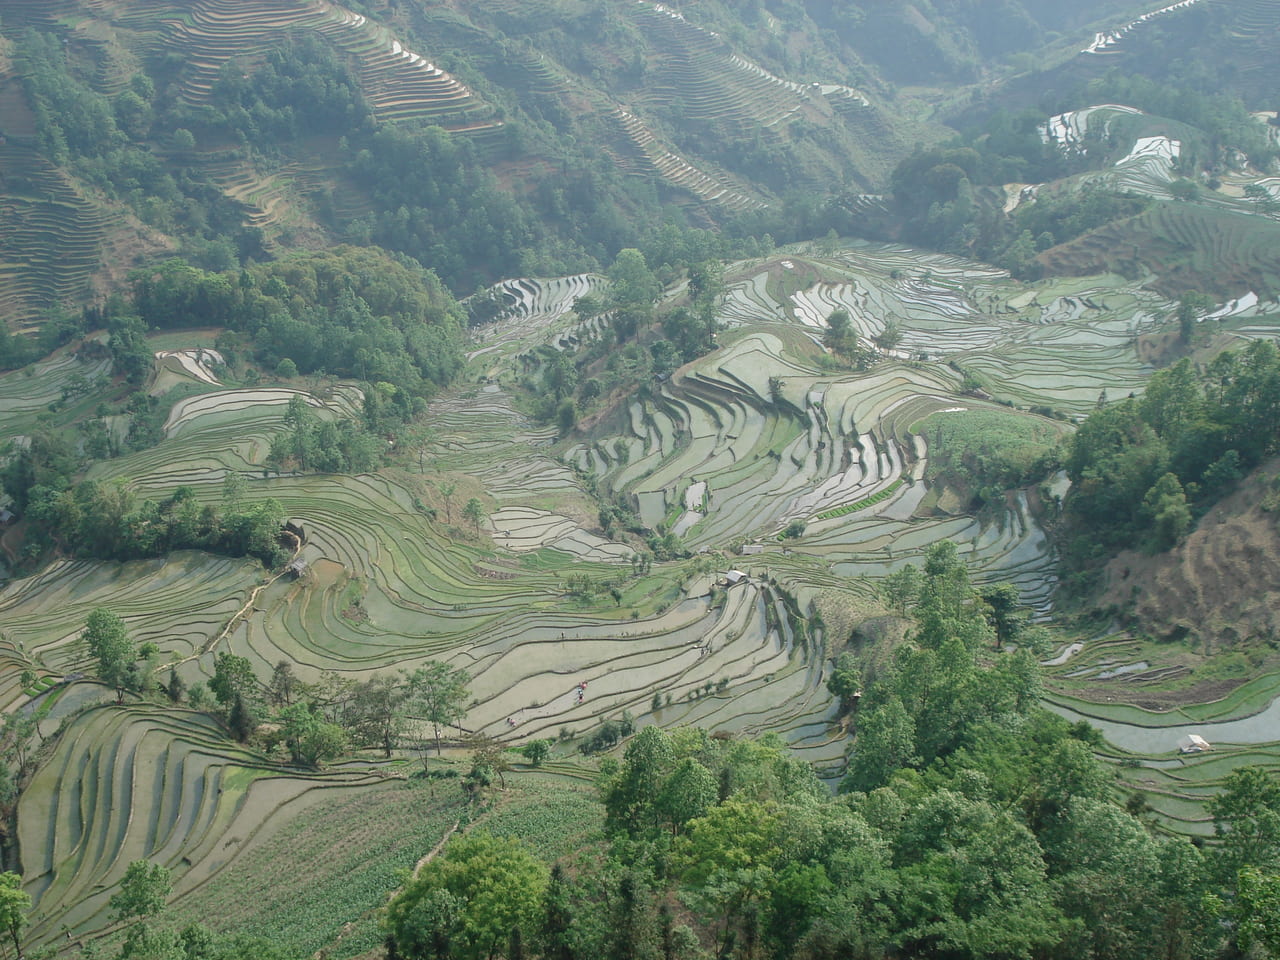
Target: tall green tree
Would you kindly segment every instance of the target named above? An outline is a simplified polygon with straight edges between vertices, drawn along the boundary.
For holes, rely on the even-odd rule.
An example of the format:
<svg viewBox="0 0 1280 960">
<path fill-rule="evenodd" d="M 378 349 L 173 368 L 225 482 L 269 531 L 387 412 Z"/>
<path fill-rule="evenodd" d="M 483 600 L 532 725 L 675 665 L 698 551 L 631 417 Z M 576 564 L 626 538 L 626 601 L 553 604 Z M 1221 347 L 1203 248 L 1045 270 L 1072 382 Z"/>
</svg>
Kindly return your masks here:
<svg viewBox="0 0 1280 960">
<path fill-rule="evenodd" d="M 841 787 L 844 791 L 869 791 L 885 785 L 897 770 L 918 764 L 920 759 L 916 750 L 916 733 L 914 720 L 898 697 L 891 697 L 887 701 L 861 713 L 859 719 L 853 755 Z"/>
<path fill-rule="evenodd" d="M 456 723 L 464 717 L 470 696 L 469 686 L 470 676 L 460 668 L 453 668 L 440 661 L 431 661 L 427 665 L 412 672 L 406 678 L 410 711 L 432 727 L 437 755 L 441 753 L 441 727 Z"/>
<path fill-rule="evenodd" d="M 116 893 L 112 895 L 108 903 L 113 922 L 120 923 L 151 920 L 164 909 L 172 887 L 170 870 L 159 864 L 154 864 L 146 860 L 135 860 L 130 863 Z"/>
<path fill-rule="evenodd" d="M 619 251 L 607 272 L 610 283 L 609 299 L 612 304 L 630 306 L 652 304 L 661 292 L 661 285 L 648 265 L 642 252 L 634 248 L 625 248 Z"/>
<path fill-rule="evenodd" d="M 457 481 L 449 481 L 439 485 L 439 490 L 445 501 L 447 522 L 452 524 L 452 499 L 457 489 Z"/>
<path fill-rule="evenodd" d="M 847 651 L 839 655 L 826 685 L 828 690 L 838 701 L 840 714 L 844 715 L 851 711 L 860 698 L 863 684 L 862 672 L 856 658 Z"/>
<path fill-rule="evenodd" d="M 823 332 L 823 344 L 833 351 L 847 357 L 851 358 L 857 353 L 858 343 L 857 333 L 852 324 L 850 315 L 847 310 L 838 307 L 826 317 L 826 328 Z"/>
<path fill-rule="evenodd" d="M 261 687 L 251 661 L 247 658 L 232 654 L 224 651 L 219 653 L 215 660 L 215 672 L 208 685 L 218 702 L 228 709 L 239 697 L 254 705 L 261 700 Z"/>
<path fill-rule="evenodd" d="M 123 620 L 113 612 L 104 608 L 97 608 L 88 615 L 81 639 L 97 662 L 97 674 L 102 681 L 116 690 L 118 700 L 138 682 L 133 667 L 138 659 L 138 649 L 129 636 Z"/>
<path fill-rule="evenodd" d="M 649 324 L 653 318 L 653 306 L 661 292 L 661 285 L 646 263 L 643 253 L 634 247 L 621 249 L 607 272 L 610 282 L 608 302 L 614 313 L 614 328 L 620 341 L 631 339 L 639 329 Z"/>
<path fill-rule="evenodd" d="M 393 921 L 390 909 L 387 922 L 389 945 L 395 949 L 387 954 L 405 960 L 456 960 L 455 946 L 460 937 L 462 924 L 461 905 L 458 898 L 447 889 L 439 888 L 424 892 L 415 902 L 399 907 Z"/>
<path fill-rule="evenodd" d="M 705 817 L 689 822 L 687 833 L 678 840 L 674 852 L 674 863 L 690 906 L 712 926 L 721 956 L 731 956 L 736 944 L 745 947 L 760 939 L 760 918 L 768 912 L 774 872 L 779 863 L 782 838 L 780 811 L 775 806 L 733 797 L 712 808 Z"/>
<path fill-rule="evenodd" d="M 606 950 L 607 960 L 646 960 L 651 957 L 655 931 L 650 906 L 651 896 L 642 870 L 634 866 L 623 869 L 610 904 Z"/>
<path fill-rule="evenodd" d="M 230 708 L 228 715 L 228 725 L 235 738 L 242 743 L 247 741 L 257 727 L 257 720 L 253 708 L 242 695 L 236 694 Z"/>
<path fill-rule="evenodd" d="M 923 572 L 919 604 L 915 612 L 917 627 L 913 635 L 917 644 L 927 649 L 938 649 L 953 640 L 959 640 L 971 651 L 994 644 L 994 632 L 987 623 L 968 574 L 968 570 L 954 542 L 948 540 L 933 544 L 927 552 Z"/>
<path fill-rule="evenodd" d="M 610 829 L 635 833 L 658 825 L 659 816 L 655 805 L 674 761 L 674 755 L 668 735 L 656 725 L 650 725 L 639 732 L 626 747 L 622 764 L 617 774 L 605 782 L 602 792 L 606 813 L 606 822 Z"/>
<path fill-rule="evenodd" d="M 1143 510 L 1150 518 L 1153 543 L 1157 550 L 1167 550 L 1178 544 L 1190 529 L 1192 517 L 1182 485 L 1175 474 L 1168 472 L 1161 476 L 1143 498 Z"/>
<path fill-rule="evenodd" d="M 1211 798 L 1208 805 L 1220 843 L 1216 856 L 1219 874 L 1227 884 L 1235 879 L 1241 869 L 1252 867 L 1267 873 L 1280 872 L 1280 779 L 1273 773 L 1258 767 L 1245 767 L 1233 771 L 1227 776 L 1218 794 Z"/>
<path fill-rule="evenodd" d="M 1007 643 L 1015 639 L 1021 626 L 1025 620 L 1025 616 L 1020 615 L 1021 597 L 1015 585 L 1006 583 L 989 585 L 980 591 L 980 598 L 987 607 L 987 618 L 995 633 L 997 646 L 1002 647 Z"/>
<path fill-rule="evenodd" d="M 139 385 L 154 366 L 154 356 L 146 340 L 146 327 L 138 317 L 113 317 L 109 325 L 110 336 L 108 346 L 112 356 L 114 372 L 124 377 L 130 384 Z"/>
<path fill-rule="evenodd" d="M 243 498 L 245 487 L 245 480 L 240 472 L 233 470 L 228 470 L 224 476 L 222 486 L 222 502 L 225 510 L 232 513 L 239 510 Z"/>
<path fill-rule="evenodd" d="M 144 860 L 137 860 L 130 863 L 117 891 L 107 902 L 114 922 L 126 925 L 125 939 L 119 954 L 119 960 L 176 960 L 174 938 L 171 932 L 156 928 L 154 921 L 164 909 L 172 888 L 170 871 L 161 865 Z"/>
<path fill-rule="evenodd" d="M 295 673 L 291 661 L 281 659 L 275 666 L 267 688 L 267 699 L 271 706 L 278 709 L 290 705 L 298 694 L 302 686 Z"/>
<path fill-rule="evenodd" d="M 572 881 L 566 877 L 563 867 L 557 862 L 552 867 L 542 900 L 540 923 L 541 940 L 547 960 L 576 960 L 577 954 L 574 949 L 574 910 L 572 898 Z"/>
<path fill-rule="evenodd" d="M 965 797 L 944 789 L 926 796 L 905 818 L 894 840 L 899 891 L 892 904 L 899 930 L 894 939 L 899 949 L 907 955 L 942 955 L 977 960 L 1033 956 L 1059 942 L 1065 930 L 1061 915 L 1054 904 L 1041 849 L 1030 831 L 1006 811 L 996 809 L 985 800 Z"/>
<path fill-rule="evenodd" d="M 723 266 L 718 260 L 705 260 L 692 263 L 688 269 L 688 288 L 691 300 L 696 304 L 714 304 L 724 291 Z"/>
<path fill-rule="evenodd" d="M 351 730 L 358 741 L 379 746 L 388 759 L 407 724 L 407 710 L 410 693 L 402 679 L 390 675 L 377 674 L 353 688 L 351 702 L 344 719 L 344 725 Z"/>
<path fill-rule="evenodd" d="M 669 825 L 673 835 L 678 835 L 690 821 L 704 817 L 717 800 L 717 781 L 708 769 L 692 757 L 685 757 L 678 762 L 662 784 L 655 805 L 659 818 Z"/>
<path fill-rule="evenodd" d="M 464 506 L 463 511 L 464 518 L 473 522 L 477 534 L 483 521 L 487 518 L 487 514 L 481 501 L 477 498 L 470 498 Z"/>
<path fill-rule="evenodd" d="M 21 935 L 28 923 L 28 913 L 32 904 L 31 896 L 22 889 L 22 879 L 20 875 L 10 872 L 0 873 L 0 925 L 9 935 L 18 959 L 23 956 Z"/>
<path fill-rule="evenodd" d="M 1238 876 L 1236 886 L 1236 897 L 1233 910 L 1239 946 L 1247 952 L 1260 947 L 1270 957 L 1280 957 L 1280 876 L 1273 874 L 1265 874 L 1253 867 L 1242 868 Z"/>
<path fill-rule="evenodd" d="M 915 565 L 909 564 L 886 576 L 882 582 L 881 591 L 886 603 L 901 617 L 905 617 L 910 609 L 919 601 L 921 586 L 920 570 Z"/>
<path fill-rule="evenodd" d="M 1193 337 L 1196 324 L 1200 317 L 1208 308 L 1211 304 L 1209 299 L 1205 294 L 1197 292 L 1186 292 L 1181 295 L 1175 315 L 1179 325 L 1179 338 L 1185 344 L 1189 344 Z"/>
<path fill-rule="evenodd" d="M 1158 372 L 1151 377 L 1136 408 L 1141 417 L 1160 437 L 1177 437 L 1205 414 L 1198 374 L 1191 361 L 1184 358 L 1169 368 Z"/>
<path fill-rule="evenodd" d="M 306 704 L 296 703 L 285 708 L 278 716 L 280 731 L 293 762 L 310 766 L 317 766 L 323 761 L 331 760 L 340 755 L 346 746 L 346 734 L 339 725 L 327 722 Z"/>
</svg>

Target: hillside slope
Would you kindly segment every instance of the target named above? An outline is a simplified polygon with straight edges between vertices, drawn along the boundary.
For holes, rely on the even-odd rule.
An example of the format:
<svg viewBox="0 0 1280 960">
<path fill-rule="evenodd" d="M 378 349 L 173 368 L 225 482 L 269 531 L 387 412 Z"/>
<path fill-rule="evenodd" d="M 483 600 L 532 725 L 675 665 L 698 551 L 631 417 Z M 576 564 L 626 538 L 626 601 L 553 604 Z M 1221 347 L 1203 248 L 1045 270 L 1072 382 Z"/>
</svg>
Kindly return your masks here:
<svg viewBox="0 0 1280 960">
<path fill-rule="evenodd" d="M 14 1 L 0 24 L 0 133 L 6 138 L 0 216 L 14 240 L 0 265 L 0 315 L 14 327 L 53 307 L 75 307 L 167 245 L 207 267 L 343 240 L 388 246 L 434 267 L 459 294 L 504 276 L 588 270 L 662 230 L 717 227 L 738 238 L 769 232 L 778 240 L 858 227 L 876 212 L 894 165 L 915 147 L 949 137 L 934 105 L 968 100 L 965 84 L 988 84 L 1017 69 L 1013 56 L 1056 58 L 1144 7 L 1124 0 L 1092 0 L 1067 13 L 1030 1 L 954 8 L 941 4 L 689 4 L 676 11 L 650 0 L 598 5 L 564 0 L 410 3 L 387 0 L 349 6 L 327 0 L 109 0 Z M 444 184 L 437 170 L 423 182 L 395 167 L 436 153 L 441 141 L 421 140 L 426 124 L 445 130 L 451 147 L 440 163 L 466 182 Z M 94 280 L 93 261 L 111 250 L 114 270 Z M 72 257 L 55 265 L 49 249 L 73 246 Z M 840 197 L 839 215 L 824 212 L 830 197 Z"/>
<path fill-rule="evenodd" d="M 1213 506 L 1183 543 L 1168 552 L 1150 556 L 1127 550 L 1115 558 L 1106 568 L 1106 585 L 1101 602 L 1123 608 L 1152 635 L 1188 639 L 1214 649 L 1252 638 L 1275 638 L 1280 630 L 1280 523 L 1274 510 L 1263 509 L 1269 496 L 1273 502 L 1280 459 L 1273 459 L 1246 479 L 1237 491 Z"/>
</svg>

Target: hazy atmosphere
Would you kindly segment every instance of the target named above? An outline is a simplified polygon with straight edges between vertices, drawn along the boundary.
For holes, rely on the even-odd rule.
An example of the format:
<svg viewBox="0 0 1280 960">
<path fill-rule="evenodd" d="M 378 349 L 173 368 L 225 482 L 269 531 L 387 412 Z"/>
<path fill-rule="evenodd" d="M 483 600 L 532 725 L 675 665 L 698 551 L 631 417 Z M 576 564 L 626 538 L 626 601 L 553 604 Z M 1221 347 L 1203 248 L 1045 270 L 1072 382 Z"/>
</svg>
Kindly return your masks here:
<svg viewBox="0 0 1280 960">
<path fill-rule="evenodd" d="M 0 0 L 0 955 L 35 960 L 1267 960 L 1280 944 L 1280 0 L 740 0 Z"/>
</svg>

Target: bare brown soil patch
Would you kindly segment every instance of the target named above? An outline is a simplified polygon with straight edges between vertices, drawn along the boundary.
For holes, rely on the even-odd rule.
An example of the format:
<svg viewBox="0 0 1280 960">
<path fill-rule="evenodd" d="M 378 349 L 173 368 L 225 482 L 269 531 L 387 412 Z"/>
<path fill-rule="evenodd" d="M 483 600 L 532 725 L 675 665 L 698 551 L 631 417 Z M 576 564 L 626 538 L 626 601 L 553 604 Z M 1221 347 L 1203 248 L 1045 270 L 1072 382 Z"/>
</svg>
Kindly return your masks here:
<svg viewBox="0 0 1280 960">
<path fill-rule="evenodd" d="M 11 66 L 5 47 L 0 47 L 0 115 L 3 119 L 0 129 L 0 134 L 6 137 L 35 137 L 36 131 L 35 118 L 27 102 L 21 80 L 15 73 L 11 73 Z M 0 37 L 0 44 L 5 42 Z"/>
<path fill-rule="evenodd" d="M 158 260 L 163 256 L 176 253 L 178 244 L 173 238 L 148 226 L 131 214 L 115 213 L 120 217 L 118 225 L 107 230 L 101 246 L 100 267 L 90 281 L 95 298 L 102 299 L 124 288 L 128 274 L 141 265 Z"/>
<path fill-rule="evenodd" d="M 1206 363 L 1226 350 L 1242 349 L 1249 342 L 1229 332 L 1215 332 L 1206 338 L 1202 332 L 1198 332 L 1189 351 L 1175 329 L 1141 335 L 1136 342 L 1136 351 L 1140 360 L 1157 368 L 1168 367 L 1186 356 L 1197 364 Z"/>
<path fill-rule="evenodd" d="M 1234 690 L 1247 681 L 1243 679 L 1205 681 L 1188 688 L 1166 691 L 1136 690 L 1131 692 L 1122 690 L 1113 698 L 1118 701 L 1122 700 L 1146 710 L 1158 712 L 1172 710 L 1193 703 L 1208 703 L 1224 699 Z"/>
<path fill-rule="evenodd" d="M 1147 286 L 1172 299 L 1189 290 L 1201 290 L 1221 301 L 1253 291 L 1271 291 L 1280 262 L 1269 223 L 1192 204 L 1176 206 L 1158 205 L 1135 217 L 1116 221 L 1040 253 L 1037 258 L 1049 276 L 1083 276 L 1110 272 L 1133 278 L 1150 277 Z"/>
<path fill-rule="evenodd" d="M 1186 349 L 1177 330 L 1145 334 L 1139 337 L 1136 344 L 1136 351 L 1140 360 L 1158 369 L 1170 365 L 1186 355 Z"/>
<path fill-rule="evenodd" d="M 1182 545 L 1152 557 L 1133 551 L 1123 552 L 1107 565 L 1101 603 L 1125 610 L 1152 635 L 1208 643 L 1211 648 L 1253 638 L 1271 638 L 1280 634 L 1280 517 L 1262 510 L 1262 502 L 1280 468 L 1280 458 L 1275 458 L 1254 473 L 1233 493 L 1208 512 Z"/>
</svg>

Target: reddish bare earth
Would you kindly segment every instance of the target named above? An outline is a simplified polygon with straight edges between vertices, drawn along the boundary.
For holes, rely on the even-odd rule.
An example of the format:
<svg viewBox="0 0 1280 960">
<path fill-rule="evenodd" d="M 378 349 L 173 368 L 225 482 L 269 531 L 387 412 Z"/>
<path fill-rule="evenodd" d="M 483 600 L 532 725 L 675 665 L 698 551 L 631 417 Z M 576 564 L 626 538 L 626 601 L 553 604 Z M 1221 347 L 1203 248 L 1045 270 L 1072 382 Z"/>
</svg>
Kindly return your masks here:
<svg viewBox="0 0 1280 960">
<path fill-rule="evenodd" d="M 1181 637 L 1218 646 L 1252 638 L 1273 638 L 1280 635 L 1280 511 L 1265 512 L 1262 506 L 1280 469 L 1280 458 L 1274 459 L 1255 472 L 1234 492 L 1205 515 L 1183 544 L 1164 554 L 1149 556 L 1128 550 L 1117 557 L 1107 566 L 1104 592 L 1099 603 L 1130 610 L 1142 627 L 1154 636 Z"/>
</svg>

